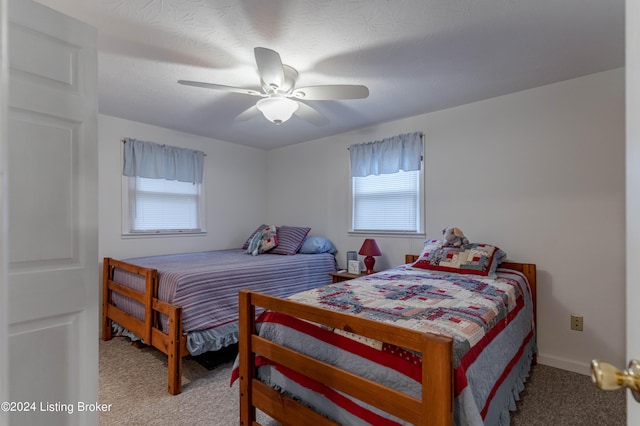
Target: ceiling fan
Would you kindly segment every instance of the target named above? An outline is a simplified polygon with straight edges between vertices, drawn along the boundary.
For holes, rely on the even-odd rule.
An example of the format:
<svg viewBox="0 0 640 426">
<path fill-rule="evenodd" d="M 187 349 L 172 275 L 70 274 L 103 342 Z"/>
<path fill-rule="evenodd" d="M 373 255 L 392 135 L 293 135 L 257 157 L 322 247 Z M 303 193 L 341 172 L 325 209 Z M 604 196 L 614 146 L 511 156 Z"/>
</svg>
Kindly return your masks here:
<svg viewBox="0 0 640 426">
<path fill-rule="evenodd" d="M 196 81 L 178 80 L 178 83 L 185 85 L 225 91 L 260 97 L 255 106 L 267 119 L 277 125 L 281 124 L 289 119 L 294 113 L 318 125 L 324 124 L 327 120 L 310 106 L 297 100 L 338 100 L 367 98 L 369 94 L 368 87 L 361 85 L 321 85 L 296 88 L 295 84 L 299 73 L 291 66 L 283 64 L 280 56 L 276 51 L 262 47 L 255 47 L 254 53 L 261 84 L 261 90 L 249 89 Z M 238 116 L 247 116 L 253 107 Z"/>
</svg>

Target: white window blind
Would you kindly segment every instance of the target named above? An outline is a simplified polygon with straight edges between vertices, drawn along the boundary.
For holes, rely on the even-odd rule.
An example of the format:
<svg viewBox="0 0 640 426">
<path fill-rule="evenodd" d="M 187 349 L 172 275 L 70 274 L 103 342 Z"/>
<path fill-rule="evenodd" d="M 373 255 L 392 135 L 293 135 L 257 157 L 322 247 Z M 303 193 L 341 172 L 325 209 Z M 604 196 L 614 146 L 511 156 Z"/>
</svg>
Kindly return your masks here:
<svg viewBox="0 0 640 426">
<path fill-rule="evenodd" d="M 406 172 L 401 170 L 395 173 L 352 178 L 352 225 L 353 231 L 384 231 L 407 232 L 421 232 L 420 220 L 420 209 L 421 199 L 420 178 L 421 174 L 419 170 Z"/>
<path fill-rule="evenodd" d="M 131 233 L 142 232 L 201 232 L 201 184 L 171 180 L 129 177 L 129 224 Z"/>
</svg>

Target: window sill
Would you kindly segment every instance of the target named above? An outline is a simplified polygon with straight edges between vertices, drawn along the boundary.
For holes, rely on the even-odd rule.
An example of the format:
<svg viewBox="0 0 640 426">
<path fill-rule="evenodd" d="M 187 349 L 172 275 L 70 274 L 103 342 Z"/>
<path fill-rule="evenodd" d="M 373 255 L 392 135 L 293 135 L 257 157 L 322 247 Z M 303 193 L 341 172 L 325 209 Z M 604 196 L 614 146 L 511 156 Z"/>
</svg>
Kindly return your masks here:
<svg viewBox="0 0 640 426">
<path fill-rule="evenodd" d="M 354 231 L 352 230 L 348 232 L 348 235 L 355 236 L 374 235 L 372 236 L 397 237 L 420 238 L 426 238 L 426 233 L 405 231 L 378 231 L 374 230 L 364 231 Z"/>
<path fill-rule="evenodd" d="M 121 239 L 131 239 L 152 238 L 175 237 L 189 237 L 206 236 L 208 232 L 204 231 L 154 231 L 150 232 L 146 232 L 126 233 L 121 234 Z"/>
</svg>

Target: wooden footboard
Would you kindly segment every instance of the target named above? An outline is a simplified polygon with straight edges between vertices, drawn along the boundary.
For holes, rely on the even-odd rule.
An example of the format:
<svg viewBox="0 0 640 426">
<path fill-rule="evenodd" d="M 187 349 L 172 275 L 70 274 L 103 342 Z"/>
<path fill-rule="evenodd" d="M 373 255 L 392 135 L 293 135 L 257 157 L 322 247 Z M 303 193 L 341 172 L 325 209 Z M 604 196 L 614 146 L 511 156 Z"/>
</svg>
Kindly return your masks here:
<svg viewBox="0 0 640 426">
<path fill-rule="evenodd" d="M 377 323 L 351 315 L 317 308 L 291 301 L 244 290 L 240 292 L 240 364 L 239 368 L 240 390 L 240 425 L 256 425 L 256 407 L 285 425 L 311 424 L 318 425 L 337 425 L 335 423 L 264 384 L 255 375 L 254 359 L 256 355 L 260 355 L 331 387 L 372 405 L 415 425 L 451 425 L 453 421 L 453 375 L 452 342 L 450 338 L 422 333 L 387 324 Z M 364 336 L 415 351 L 423 355 L 427 354 L 430 362 L 422 364 L 422 398 L 418 399 L 312 358 L 260 337 L 255 333 L 255 311 L 257 307 L 279 312 Z"/>
<path fill-rule="evenodd" d="M 182 332 L 182 308 L 159 300 L 157 296 L 158 286 L 158 275 L 156 270 L 142 267 L 110 258 L 104 258 L 102 312 L 102 339 L 106 341 L 112 339 L 112 320 L 141 338 L 145 344 L 150 345 L 158 349 L 168 356 L 168 392 L 173 395 L 179 394 L 181 390 L 182 357 L 189 354 L 186 347 L 186 337 Z M 117 293 L 139 302 L 144 306 L 144 319 L 142 320 L 124 311 L 112 303 L 112 293 Z M 145 287 L 143 292 L 133 289 L 115 281 L 114 273 L 117 268 L 144 277 Z M 160 313 L 168 316 L 168 333 L 163 332 L 161 328 L 159 318 Z"/>
</svg>

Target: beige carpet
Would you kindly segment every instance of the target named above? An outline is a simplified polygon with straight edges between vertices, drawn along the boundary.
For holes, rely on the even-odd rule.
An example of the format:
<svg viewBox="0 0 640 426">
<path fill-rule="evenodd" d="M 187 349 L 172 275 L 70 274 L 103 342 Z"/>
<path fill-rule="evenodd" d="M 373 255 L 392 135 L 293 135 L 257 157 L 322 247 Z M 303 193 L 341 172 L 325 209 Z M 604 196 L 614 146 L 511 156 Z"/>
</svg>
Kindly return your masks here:
<svg viewBox="0 0 640 426">
<path fill-rule="evenodd" d="M 136 349 L 124 338 L 115 338 L 108 342 L 100 342 L 100 379 L 99 402 L 111 405 L 111 411 L 100 414 L 100 425 L 193 425 L 234 426 L 238 424 L 238 385 L 229 388 L 231 361 L 209 371 L 191 359 L 183 362 L 183 392 L 178 396 L 169 396 L 166 391 L 167 379 L 166 356 L 152 348 Z M 512 416 L 512 426 L 590 426 L 622 426 L 626 424 L 624 391 L 603 392 L 596 389 L 591 383 L 589 377 L 537 364 L 533 369 L 522 394 L 518 410 Z M 265 426 L 276 426 L 274 422 L 260 412 L 258 420 Z"/>
</svg>

